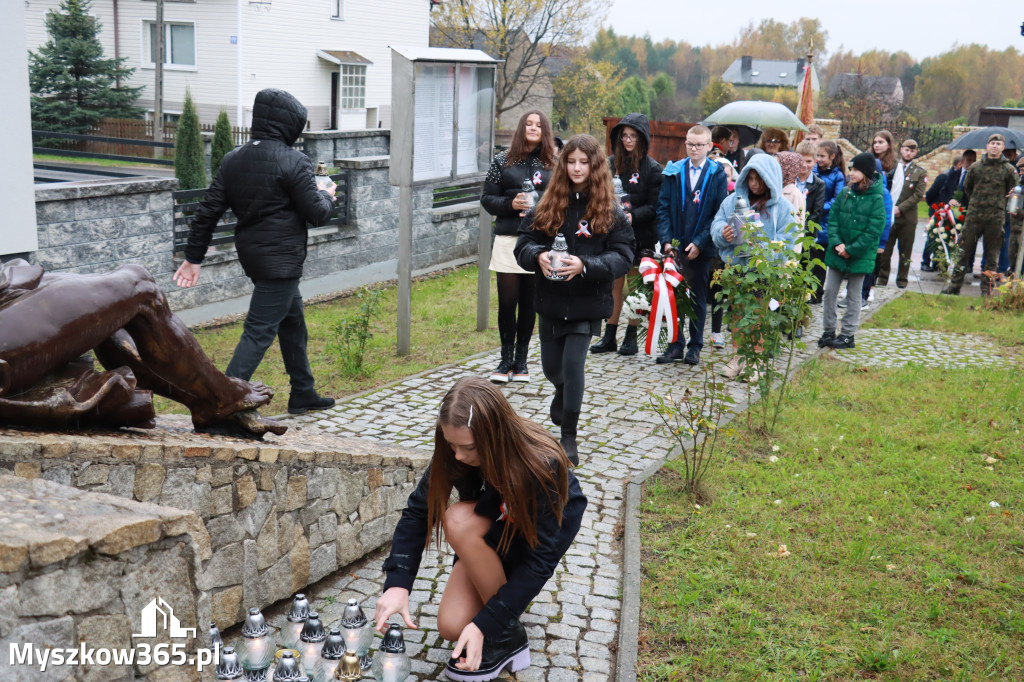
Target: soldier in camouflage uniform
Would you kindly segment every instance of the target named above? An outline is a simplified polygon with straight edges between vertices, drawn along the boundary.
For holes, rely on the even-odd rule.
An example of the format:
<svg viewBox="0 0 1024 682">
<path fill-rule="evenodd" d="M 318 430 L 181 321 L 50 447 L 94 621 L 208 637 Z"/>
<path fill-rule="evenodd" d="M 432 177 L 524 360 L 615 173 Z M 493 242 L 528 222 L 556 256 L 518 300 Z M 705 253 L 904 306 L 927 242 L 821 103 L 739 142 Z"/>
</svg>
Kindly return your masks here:
<svg viewBox="0 0 1024 682">
<path fill-rule="evenodd" d="M 979 238 L 984 240 L 985 258 L 981 285 L 983 297 L 990 295 L 992 286 L 991 278 L 985 272 L 995 272 L 1004 234 L 1006 196 L 1017 182 L 1016 169 L 1001 156 L 1005 145 L 1004 137 L 998 133 L 990 135 L 986 148 L 986 156 L 969 169 L 964 185 L 964 190 L 971 203 L 958 244 L 962 254 L 949 286 L 941 293 L 959 295 L 965 274 L 971 267 Z"/>
</svg>

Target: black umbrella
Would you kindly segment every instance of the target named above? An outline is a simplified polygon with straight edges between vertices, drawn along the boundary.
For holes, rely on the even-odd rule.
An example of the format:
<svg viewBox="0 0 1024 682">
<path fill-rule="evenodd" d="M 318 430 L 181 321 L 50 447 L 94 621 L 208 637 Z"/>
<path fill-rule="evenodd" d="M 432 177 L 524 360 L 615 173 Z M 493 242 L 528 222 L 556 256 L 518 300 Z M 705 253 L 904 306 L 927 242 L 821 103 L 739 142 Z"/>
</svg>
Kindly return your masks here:
<svg viewBox="0 0 1024 682">
<path fill-rule="evenodd" d="M 1006 148 L 1015 149 L 1024 149 L 1024 131 L 1021 131 L 999 126 L 987 126 L 970 131 L 960 136 L 945 147 L 949 149 L 984 149 L 990 136 L 997 133 L 1003 135 Z"/>
</svg>

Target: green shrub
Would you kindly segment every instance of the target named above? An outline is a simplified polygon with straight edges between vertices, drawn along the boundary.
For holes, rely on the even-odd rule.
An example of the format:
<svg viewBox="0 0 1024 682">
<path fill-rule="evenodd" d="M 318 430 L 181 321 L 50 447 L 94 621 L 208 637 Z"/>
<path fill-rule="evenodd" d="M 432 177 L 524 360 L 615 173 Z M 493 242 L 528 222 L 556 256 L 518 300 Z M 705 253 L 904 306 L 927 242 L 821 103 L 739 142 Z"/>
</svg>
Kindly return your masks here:
<svg viewBox="0 0 1024 682">
<path fill-rule="evenodd" d="M 185 101 L 175 134 L 175 175 L 179 182 L 179 190 L 206 188 L 207 182 L 202 138 L 199 128 L 198 114 L 188 89 L 186 89 Z"/>
<path fill-rule="evenodd" d="M 223 157 L 234 148 L 230 123 L 227 113 L 222 110 L 219 114 L 215 124 L 214 136 L 212 141 L 211 152 L 211 176 L 215 177 L 217 173 Z"/>
</svg>

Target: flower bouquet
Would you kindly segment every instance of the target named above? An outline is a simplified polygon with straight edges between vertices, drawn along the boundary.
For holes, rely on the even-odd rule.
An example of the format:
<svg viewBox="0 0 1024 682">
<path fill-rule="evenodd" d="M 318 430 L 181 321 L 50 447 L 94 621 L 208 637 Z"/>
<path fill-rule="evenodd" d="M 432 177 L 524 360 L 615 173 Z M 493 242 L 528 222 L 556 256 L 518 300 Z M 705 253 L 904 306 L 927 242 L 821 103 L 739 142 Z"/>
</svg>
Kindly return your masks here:
<svg viewBox="0 0 1024 682">
<path fill-rule="evenodd" d="M 654 349 L 663 347 L 671 337 L 669 332 L 681 315 L 692 319 L 694 312 L 687 286 L 677 264 L 661 255 L 660 248 L 656 251 L 647 250 L 641 251 L 642 261 L 639 272 L 629 276 L 627 280 L 628 292 L 623 302 L 622 313 L 628 321 L 638 320 L 638 342 L 644 346 L 649 355 Z M 652 325 L 657 331 L 657 338 L 648 343 L 647 337 Z"/>
<path fill-rule="evenodd" d="M 944 273 L 948 284 L 953 271 L 960 259 L 961 251 L 958 242 L 960 231 L 964 220 L 963 209 L 943 203 L 931 205 L 933 213 L 927 225 L 927 234 L 931 235 L 936 244 L 942 247 L 940 252 L 937 248 L 933 258 L 935 264 L 939 271 Z"/>
</svg>

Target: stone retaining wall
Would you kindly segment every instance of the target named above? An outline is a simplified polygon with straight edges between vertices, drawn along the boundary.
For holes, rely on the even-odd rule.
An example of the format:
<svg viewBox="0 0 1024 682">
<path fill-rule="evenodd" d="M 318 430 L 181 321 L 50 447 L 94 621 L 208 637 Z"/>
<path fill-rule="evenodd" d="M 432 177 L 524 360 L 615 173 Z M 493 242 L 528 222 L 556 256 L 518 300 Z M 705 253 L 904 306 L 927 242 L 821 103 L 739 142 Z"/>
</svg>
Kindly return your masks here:
<svg viewBox="0 0 1024 682">
<path fill-rule="evenodd" d="M 70 436 L 28 434 L 0 430 L 0 468 L 26 478 L 42 478 L 84 490 L 196 512 L 208 533 L 202 561 L 195 572 L 195 588 L 207 601 L 209 615 L 222 629 L 242 620 L 248 607 L 263 607 L 282 599 L 390 541 L 391 533 L 428 457 L 419 451 L 362 440 L 331 437 L 295 429 L 275 443 L 260 444 L 191 434 L 183 426 L 179 433 L 165 434 Z"/>
<path fill-rule="evenodd" d="M 196 678 L 180 667 L 159 668 L 155 665 L 51 665 L 41 672 L 38 664 L 13 663 L 12 644 L 23 658 L 26 644 L 45 655 L 47 649 L 138 649 L 137 644 L 182 643 L 189 654 L 208 644 L 210 596 L 194 588 L 194 578 L 201 574 L 202 562 L 211 560 L 210 539 L 195 512 L 121 499 L 110 495 L 81 491 L 48 481 L 34 480 L 0 474 L 0 595 L 0 647 L 4 682 L 67 680 L 107 681 L 136 679 L 137 674 L 153 682 Z M 142 612 L 157 596 L 168 603 L 184 628 L 195 628 L 197 638 L 171 640 L 167 631 L 158 627 L 156 637 L 133 641 L 132 633 L 142 633 Z"/>
<path fill-rule="evenodd" d="M 390 129 L 367 129 L 365 130 L 305 132 L 303 136 L 304 152 L 316 163 L 322 161 L 330 165 L 335 159 L 374 156 L 390 155 Z"/>
</svg>

